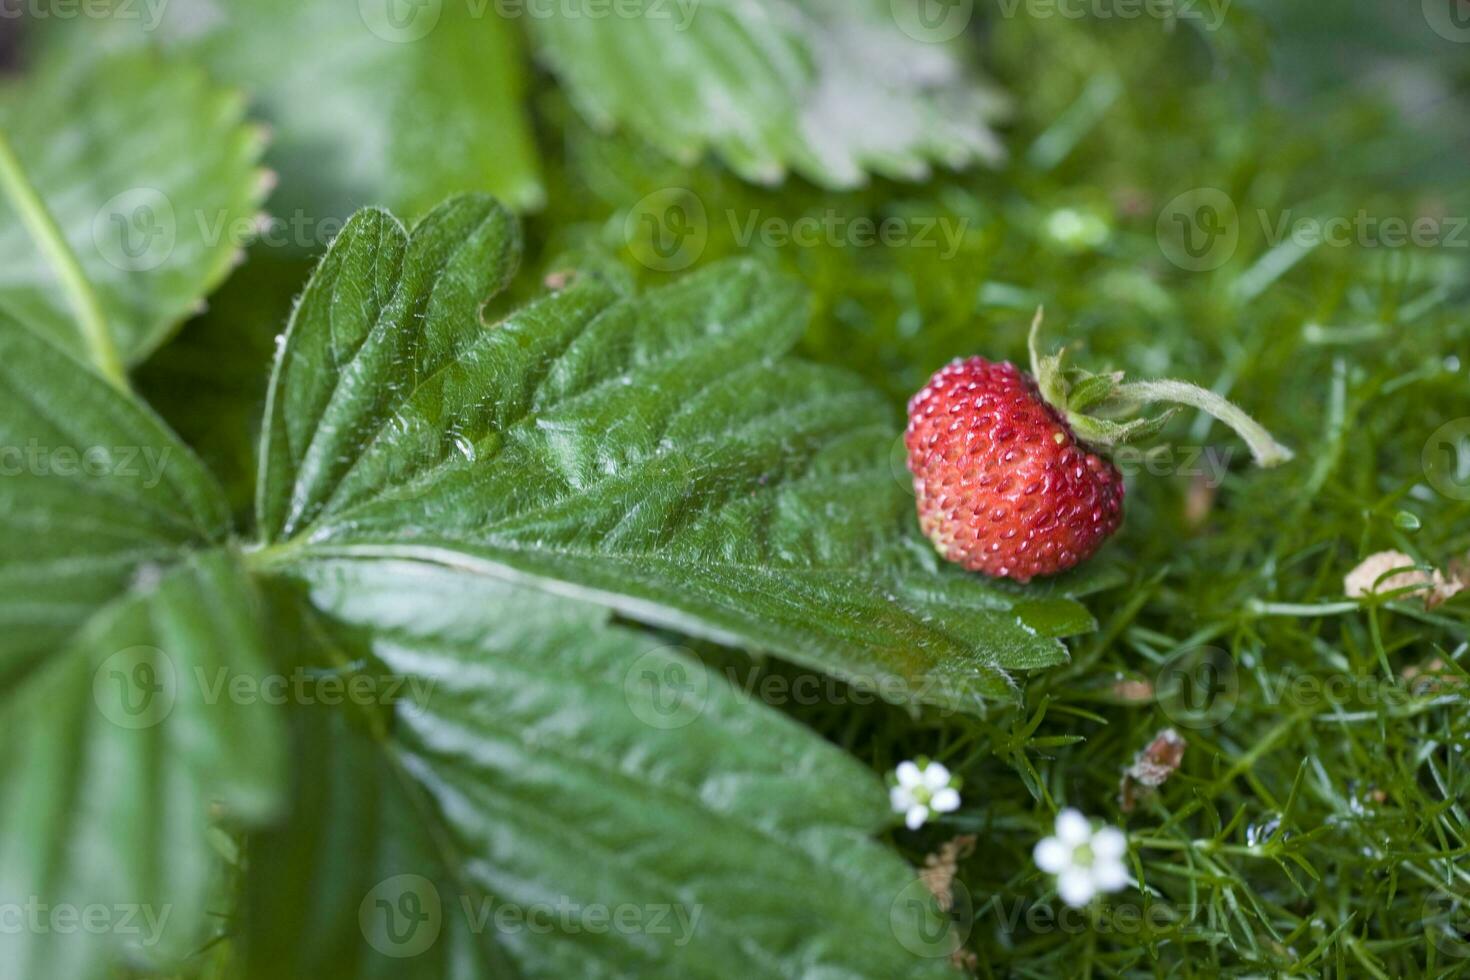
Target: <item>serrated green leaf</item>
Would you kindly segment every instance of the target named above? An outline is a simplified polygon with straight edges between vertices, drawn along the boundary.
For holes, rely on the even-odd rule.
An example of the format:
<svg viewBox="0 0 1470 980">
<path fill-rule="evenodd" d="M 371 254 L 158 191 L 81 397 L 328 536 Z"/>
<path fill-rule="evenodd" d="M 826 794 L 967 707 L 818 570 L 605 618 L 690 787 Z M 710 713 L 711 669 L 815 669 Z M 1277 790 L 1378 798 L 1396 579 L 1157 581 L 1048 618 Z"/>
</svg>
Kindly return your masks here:
<svg viewBox="0 0 1470 980">
<path fill-rule="evenodd" d="M 625 125 L 674 158 L 690 164 L 710 148 L 744 178 L 765 183 L 779 181 L 789 169 L 828 187 L 848 187 L 863 183 L 869 173 L 902 179 L 921 179 L 935 162 L 952 167 L 1002 158 L 1003 149 L 987 125 L 1003 113 L 1004 99 L 966 70 L 954 49 L 941 43 L 954 35 L 933 36 L 909 10 L 885 0 L 757 0 L 743 3 L 672 3 L 638 0 L 617 17 L 589 17 L 579 5 L 552 5 L 549 15 L 528 22 L 543 57 L 563 80 L 580 109 L 603 128 Z"/>
<path fill-rule="evenodd" d="M 0 783 L 0 902 L 25 914 L 26 928 L 0 930 L 0 976 L 87 978 L 111 974 L 114 962 L 170 963 L 202 942 L 218 859 L 207 836 L 211 806 L 233 820 L 258 821 L 274 812 L 283 763 L 282 740 L 272 708 L 259 701 L 235 702 L 223 684 L 238 676 L 259 677 L 264 659 L 257 596 L 234 554 L 218 547 L 228 531 L 228 513 L 221 492 L 197 460 L 148 410 L 35 332 L 6 321 L 0 324 L 0 699 L 0 724 L 8 754 Z M 82 914 L 105 920 L 84 929 Z"/>
<path fill-rule="evenodd" d="M 97 295 L 107 327 L 122 362 L 136 364 L 157 348 L 224 278 L 249 236 L 267 183 L 257 165 L 265 142 L 262 132 L 243 123 L 243 97 L 213 84 L 199 67 L 163 59 L 148 51 L 99 57 L 93 50 L 55 53 L 28 76 L 0 90 L 0 125 Z M 86 350 L 72 307 L 58 285 L 57 275 L 11 202 L 0 193 L 0 254 L 5 255 L 6 271 L 0 278 L 0 309 L 79 355 Z"/>
<path fill-rule="evenodd" d="M 512 975 L 493 958 L 507 955 L 526 977 L 948 976 L 944 950 L 926 960 L 919 925 L 937 930 L 940 922 L 911 870 L 868 838 L 894 820 L 878 780 L 847 756 L 788 718 L 741 697 L 714 672 L 650 635 L 609 625 L 607 611 L 492 580 L 416 563 L 342 561 L 299 566 L 313 604 L 333 617 L 330 642 L 367 675 L 384 668 L 403 681 L 392 728 L 370 736 L 304 711 L 296 817 L 289 828 L 255 839 L 244 942 L 251 976 L 284 980 L 335 976 L 469 978 Z"/>
<path fill-rule="evenodd" d="M 155 581 L 144 582 L 94 616 L 75 640 L 2 695 L 0 717 L 7 755 L 0 782 L 0 902 L 25 916 L 22 928 L 0 930 L 0 973 L 7 977 L 65 977 L 76 980 L 113 975 L 114 963 L 170 965 L 203 943 L 213 916 L 207 902 L 221 860 L 207 833 L 212 813 L 250 824 L 274 815 L 284 771 L 284 734 L 275 708 L 261 700 L 238 700 L 229 693 L 233 678 L 260 678 L 265 660 L 257 597 L 247 575 L 230 551 L 197 552 Z"/>
<path fill-rule="evenodd" d="M 1020 596 L 940 564 L 917 533 L 908 482 L 887 460 L 897 435 L 883 401 L 848 375 L 784 357 L 804 327 L 804 298 L 793 285 L 748 262 L 721 265 L 641 297 L 627 298 L 589 277 L 489 325 L 476 312 L 511 276 L 519 254 L 514 220 L 487 198 L 448 201 L 409 234 L 388 214 L 369 210 L 352 219 L 304 291 L 279 354 L 268 406 L 258 509 L 266 565 L 285 566 L 304 556 L 412 558 L 518 581 L 609 605 L 630 616 L 717 640 L 768 649 L 903 701 L 925 701 L 970 710 L 1009 692 L 1007 670 L 1047 666 L 1065 658 L 1056 636 L 1091 623 L 1080 605 L 1033 623 L 1015 609 Z"/>
<path fill-rule="evenodd" d="M 0 678 L 19 669 L 28 658 L 59 648 L 96 611 L 126 590 L 139 574 L 151 575 L 190 547 L 221 540 L 228 531 L 228 511 L 218 487 L 196 458 L 149 411 L 41 337 L 0 319 L 0 558 Z"/>
</svg>

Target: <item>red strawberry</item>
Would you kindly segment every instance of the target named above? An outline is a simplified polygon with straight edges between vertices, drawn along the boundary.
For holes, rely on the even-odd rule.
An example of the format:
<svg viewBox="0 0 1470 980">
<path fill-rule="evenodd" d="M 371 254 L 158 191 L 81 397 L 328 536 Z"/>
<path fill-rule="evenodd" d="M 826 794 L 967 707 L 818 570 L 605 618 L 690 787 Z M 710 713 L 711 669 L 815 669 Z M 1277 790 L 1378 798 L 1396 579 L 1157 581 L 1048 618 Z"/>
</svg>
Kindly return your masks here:
<svg viewBox="0 0 1470 980">
<path fill-rule="evenodd" d="M 994 363 L 975 357 L 944 366 L 910 402 L 906 442 L 922 530 L 944 557 L 974 571 L 1024 581 L 1070 569 L 1093 554 L 1122 524 L 1124 488 L 1118 469 L 1079 443 L 1066 419 L 1042 399 L 1036 380 L 1009 363 Z"/>
<path fill-rule="evenodd" d="M 1246 413 L 1215 392 L 1178 380 L 1149 380 L 1125 383 L 1121 373 L 1099 374 L 1063 367 L 1065 351 L 1045 356 L 1040 347 L 1042 313 L 1038 309 L 1029 336 L 1032 373 L 977 357 L 951 362 L 910 400 L 906 443 L 922 529 L 943 556 L 971 570 L 1021 581 L 1070 569 L 1096 552 L 1122 523 L 1124 488 L 1118 469 L 1094 452 L 1160 433 L 1173 410 L 1151 418 L 1129 418 L 1147 403 L 1165 402 L 1200 410 L 1227 424 L 1244 439 L 1258 465 L 1269 468 L 1290 461 L 1292 453 Z"/>
</svg>

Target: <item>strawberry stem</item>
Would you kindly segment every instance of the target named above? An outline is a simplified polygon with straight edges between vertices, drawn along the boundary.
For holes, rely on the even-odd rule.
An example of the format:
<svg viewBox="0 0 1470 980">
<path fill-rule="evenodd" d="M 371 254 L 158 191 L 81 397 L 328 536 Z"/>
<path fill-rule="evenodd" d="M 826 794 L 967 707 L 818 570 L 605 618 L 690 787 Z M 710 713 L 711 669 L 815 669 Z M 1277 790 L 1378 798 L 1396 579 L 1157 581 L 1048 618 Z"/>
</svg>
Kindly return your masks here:
<svg viewBox="0 0 1470 980">
<path fill-rule="evenodd" d="M 1054 354 L 1042 354 L 1041 335 L 1043 311 L 1038 307 L 1027 338 L 1032 371 L 1043 399 L 1066 417 L 1075 434 L 1084 442 L 1103 449 L 1131 441 L 1150 437 L 1160 432 L 1173 410 L 1151 419 L 1119 420 L 1151 402 L 1167 402 L 1199 409 L 1231 427 L 1247 444 L 1257 464 L 1268 469 L 1289 461 L 1294 454 L 1244 411 L 1213 391 L 1177 380 L 1122 382 L 1122 374 L 1099 375 L 1073 369 L 1077 381 L 1069 381 L 1069 373 L 1063 371 L 1064 350 Z M 1089 413 L 1090 408 L 1107 417 L 1100 418 Z"/>
<path fill-rule="evenodd" d="M 1141 403 L 1166 402 L 1184 405 L 1203 411 L 1232 428 L 1247 444 L 1257 464 L 1268 469 L 1293 459 L 1292 451 L 1275 440 L 1268 431 L 1236 405 L 1212 391 L 1185 382 L 1173 380 L 1127 382 L 1119 386 L 1116 396 L 1119 401 Z"/>
</svg>

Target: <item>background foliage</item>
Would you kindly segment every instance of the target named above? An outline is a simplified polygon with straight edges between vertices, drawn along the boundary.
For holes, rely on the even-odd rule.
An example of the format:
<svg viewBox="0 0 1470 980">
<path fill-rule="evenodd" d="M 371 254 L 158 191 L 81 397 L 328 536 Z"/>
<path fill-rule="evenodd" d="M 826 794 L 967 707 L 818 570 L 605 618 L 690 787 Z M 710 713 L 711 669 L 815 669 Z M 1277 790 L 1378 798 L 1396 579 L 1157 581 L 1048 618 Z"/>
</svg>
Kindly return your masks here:
<svg viewBox="0 0 1470 980">
<path fill-rule="evenodd" d="M 157 485 L 30 474 L 0 479 L 0 676 L 9 767 L 0 785 L 0 901 L 163 903 L 180 910 L 161 943 L 33 930 L 0 936 L 0 960 L 18 976 L 836 975 L 943 974 L 952 946 L 979 976 L 1166 975 L 1443 976 L 1470 972 L 1464 695 L 1468 600 L 1344 602 L 1342 577 L 1366 555 L 1392 547 L 1438 569 L 1470 552 L 1466 454 L 1437 471 L 1425 450 L 1467 411 L 1467 39 L 1435 5 L 1202 2 L 1129 18 L 1118 5 L 983 4 L 952 38 L 925 32 L 904 4 L 705 3 L 681 32 L 651 14 L 606 24 L 512 16 L 444 0 L 437 23 L 380 20 L 367 4 L 174 3 L 160 16 L 28 17 L 0 106 L 0 125 L 92 282 L 133 390 L 118 392 L 88 371 L 70 305 L 17 214 L 0 205 L 9 272 L 0 278 L 0 444 L 151 447 L 171 460 Z M 1127 524 L 1096 562 L 1065 580 L 1016 590 L 941 569 L 915 533 L 897 443 L 904 399 L 951 356 L 1023 357 L 1025 325 L 1037 304 L 1091 367 L 1188 378 L 1234 397 L 1299 453 L 1291 467 L 1254 472 L 1229 434 L 1184 416 L 1168 432 L 1179 451 L 1130 476 Z M 427 879 L 449 907 L 461 899 L 699 905 L 705 924 L 685 947 L 634 933 L 461 931 L 457 913 L 421 956 L 384 956 L 358 906 L 401 874 Z M 1126 828 L 1137 885 L 1067 918 L 1029 854 L 1064 805 Z M 249 677 L 288 673 L 439 685 L 365 706 L 194 704 L 194 667 Z M 964 777 L 963 808 L 911 833 L 885 812 L 880 776 L 922 754 Z M 98 715 L 95 677 L 155 664 L 156 648 L 185 680 L 164 723 L 134 731 Z M 173 245 L 120 256 L 97 232 L 138 187 L 156 189 L 174 210 Z M 1179 773 L 1125 814 L 1117 792 L 1124 767 L 1168 724 L 1189 741 Z M 957 833 L 977 834 L 945 919 L 910 881 L 926 856 Z M 704 706 L 686 728 L 659 728 L 671 678 Z M 1168 694 L 1171 679 L 1213 670 L 1204 714 Z M 1203 187 L 1234 210 L 1198 255 Z M 1339 244 L 1288 233 L 1337 217 L 1354 230 Z M 1391 244 L 1384 220 L 1435 228 L 1425 244 Z M 1186 453 L 1226 464 L 1216 477 L 1191 473 Z M 862 219 L 903 234 L 869 242 Z M 480 345 L 480 320 L 508 327 Z"/>
</svg>

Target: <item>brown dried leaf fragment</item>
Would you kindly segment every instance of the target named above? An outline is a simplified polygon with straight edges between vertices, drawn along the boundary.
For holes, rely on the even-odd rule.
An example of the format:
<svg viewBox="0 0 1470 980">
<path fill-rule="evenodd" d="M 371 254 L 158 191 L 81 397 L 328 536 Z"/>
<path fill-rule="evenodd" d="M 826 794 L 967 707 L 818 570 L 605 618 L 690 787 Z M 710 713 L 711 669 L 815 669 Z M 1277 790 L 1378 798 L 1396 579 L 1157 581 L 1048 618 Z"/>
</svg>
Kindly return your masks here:
<svg viewBox="0 0 1470 980">
<path fill-rule="evenodd" d="M 1433 609 L 1464 589 L 1467 585 L 1455 563 L 1451 563 L 1451 574 L 1448 578 L 1439 570 L 1423 571 L 1411 556 L 1397 551 L 1383 551 L 1369 555 L 1344 577 L 1344 593 L 1351 598 L 1363 598 L 1371 595 L 1408 589 L 1422 598 L 1427 609 Z"/>
<path fill-rule="evenodd" d="M 1188 742 L 1172 728 L 1165 728 L 1156 734 L 1149 744 L 1135 756 L 1134 762 L 1125 772 L 1120 785 L 1119 807 L 1126 813 L 1132 812 L 1140 798 L 1164 783 L 1180 766 Z"/>
<path fill-rule="evenodd" d="M 939 850 L 926 856 L 924 865 L 919 874 L 926 887 L 935 897 L 939 908 L 946 912 L 951 910 L 954 902 L 953 883 L 957 874 L 959 862 L 974 853 L 977 836 L 972 834 L 957 836 L 941 845 Z"/>
</svg>

